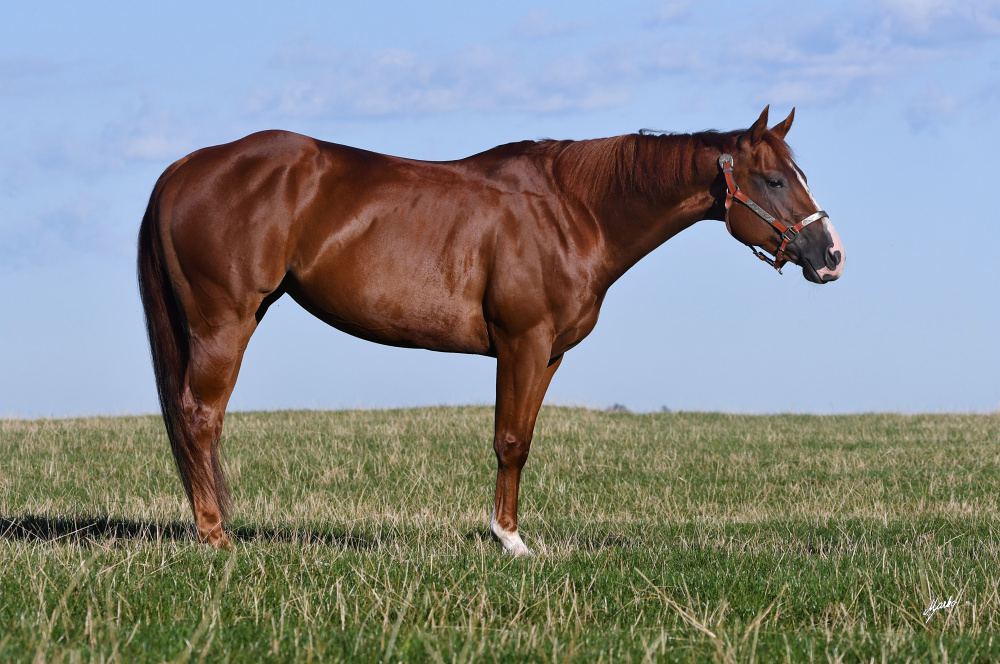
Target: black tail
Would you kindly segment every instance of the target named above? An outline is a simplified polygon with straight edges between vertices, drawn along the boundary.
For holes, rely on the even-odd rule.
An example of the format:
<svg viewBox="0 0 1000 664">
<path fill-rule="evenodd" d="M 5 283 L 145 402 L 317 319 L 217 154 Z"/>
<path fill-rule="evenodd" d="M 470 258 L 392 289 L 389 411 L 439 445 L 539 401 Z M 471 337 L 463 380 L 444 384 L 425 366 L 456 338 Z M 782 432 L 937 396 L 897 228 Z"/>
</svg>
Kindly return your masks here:
<svg viewBox="0 0 1000 664">
<path fill-rule="evenodd" d="M 185 376 L 189 359 L 189 334 L 183 311 L 179 307 L 165 262 L 159 227 L 158 198 L 163 185 L 179 163 L 175 164 L 162 175 L 154 188 L 139 230 L 137 272 L 140 294 L 142 300 L 161 410 L 175 460 L 188 498 L 193 508 L 193 491 L 197 486 L 201 495 L 215 495 L 221 515 L 224 519 L 230 507 L 229 493 L 218 457 L 216 441 L 211 446 L 212 477 L 206 473 L 203 465 L 197 461 L 198 448 L 185 417 L 182 403 Z"/>
</svg>

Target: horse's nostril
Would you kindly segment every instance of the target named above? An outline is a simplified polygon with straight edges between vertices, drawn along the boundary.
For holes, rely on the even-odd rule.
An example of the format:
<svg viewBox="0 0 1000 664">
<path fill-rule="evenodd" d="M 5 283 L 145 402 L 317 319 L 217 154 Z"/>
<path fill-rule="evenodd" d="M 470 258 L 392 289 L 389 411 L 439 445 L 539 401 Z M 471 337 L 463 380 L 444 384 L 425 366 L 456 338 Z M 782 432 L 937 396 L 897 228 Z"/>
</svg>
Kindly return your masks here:
<svg viewBox="0 0 1000 664">
<path fill-rule="evenodd" d="M 841 261 L 841 252 L 830 249 L 827 252 L 825 256 L 825 263 L 827 268 L 834 271 Z"/>
</svg>

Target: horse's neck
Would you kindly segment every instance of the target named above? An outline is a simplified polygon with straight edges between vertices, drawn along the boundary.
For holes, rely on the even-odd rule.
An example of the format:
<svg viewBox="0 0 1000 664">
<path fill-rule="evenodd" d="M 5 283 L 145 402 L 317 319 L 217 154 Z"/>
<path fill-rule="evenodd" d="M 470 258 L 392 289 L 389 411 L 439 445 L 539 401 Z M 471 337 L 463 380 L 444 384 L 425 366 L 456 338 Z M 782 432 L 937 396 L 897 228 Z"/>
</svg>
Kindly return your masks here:
<svg viewBox="0 0 1000 664">
<path fill-rule="evenodd" d="M 590 186 L 580 195 L 600 226 L 603 234 L 608 285 L 619 278 L 638 261 L 676 234 L 708 216 L 716 204 L 711 189 L 719 174 L 717 160 L 721 150 L 706 145 L 694 135 L 667 137 L 620 137 L 636 141 L 632 149 L 618 150 L 615 156 L 619 163 L 601 170 L 601 174 L 607 181 Z"/>
</svg>

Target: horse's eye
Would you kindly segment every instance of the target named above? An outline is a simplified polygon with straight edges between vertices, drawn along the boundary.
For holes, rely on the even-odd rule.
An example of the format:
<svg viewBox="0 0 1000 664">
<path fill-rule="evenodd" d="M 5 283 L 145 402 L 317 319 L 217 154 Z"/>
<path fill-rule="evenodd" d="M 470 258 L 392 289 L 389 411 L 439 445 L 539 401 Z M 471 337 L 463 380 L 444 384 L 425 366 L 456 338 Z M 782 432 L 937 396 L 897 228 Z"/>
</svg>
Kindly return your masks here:
<svg viewBox="0 0 1000 664">
<path fill-rule="evenodd" d="M 784 187 L 784 182 L 779 179 L 768 179 L 767 182 L 768 187 L 773 188 L 771 189 L 776 189 Z"/>
</svg>

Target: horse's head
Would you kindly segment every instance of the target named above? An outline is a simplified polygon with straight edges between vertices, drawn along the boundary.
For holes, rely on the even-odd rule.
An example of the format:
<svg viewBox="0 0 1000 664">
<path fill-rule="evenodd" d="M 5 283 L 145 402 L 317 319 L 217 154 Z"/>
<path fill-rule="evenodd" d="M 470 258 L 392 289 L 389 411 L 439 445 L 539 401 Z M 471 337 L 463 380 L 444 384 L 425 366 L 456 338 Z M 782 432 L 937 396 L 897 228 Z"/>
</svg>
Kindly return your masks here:
<svg viewBox="0 0 1000 664">
<path fill-rule="evenodd" d="M 845 260 L 844 248 L 836 231 L 810 191 L 805 176 L 794 162 L 791 152 L 784 139 L 794 119 L 794 109 L 784 121 L 768 129 L 768 108 L 765 109 L 755 123 L 738 137 L 727 167 L 725 154 L 719 161 L 727 183 L 728 221 L 729 230 L 736 238 L 752 247 L 758 246 L 775 256 L 776 267 L 780 268 L 786 260 L 800 266 L 806 279 L 816 283 L 824 283 L 838 279 L 842 272 Z M 738 191 L 732 191 L 734 182 Z"/>
</svg>

